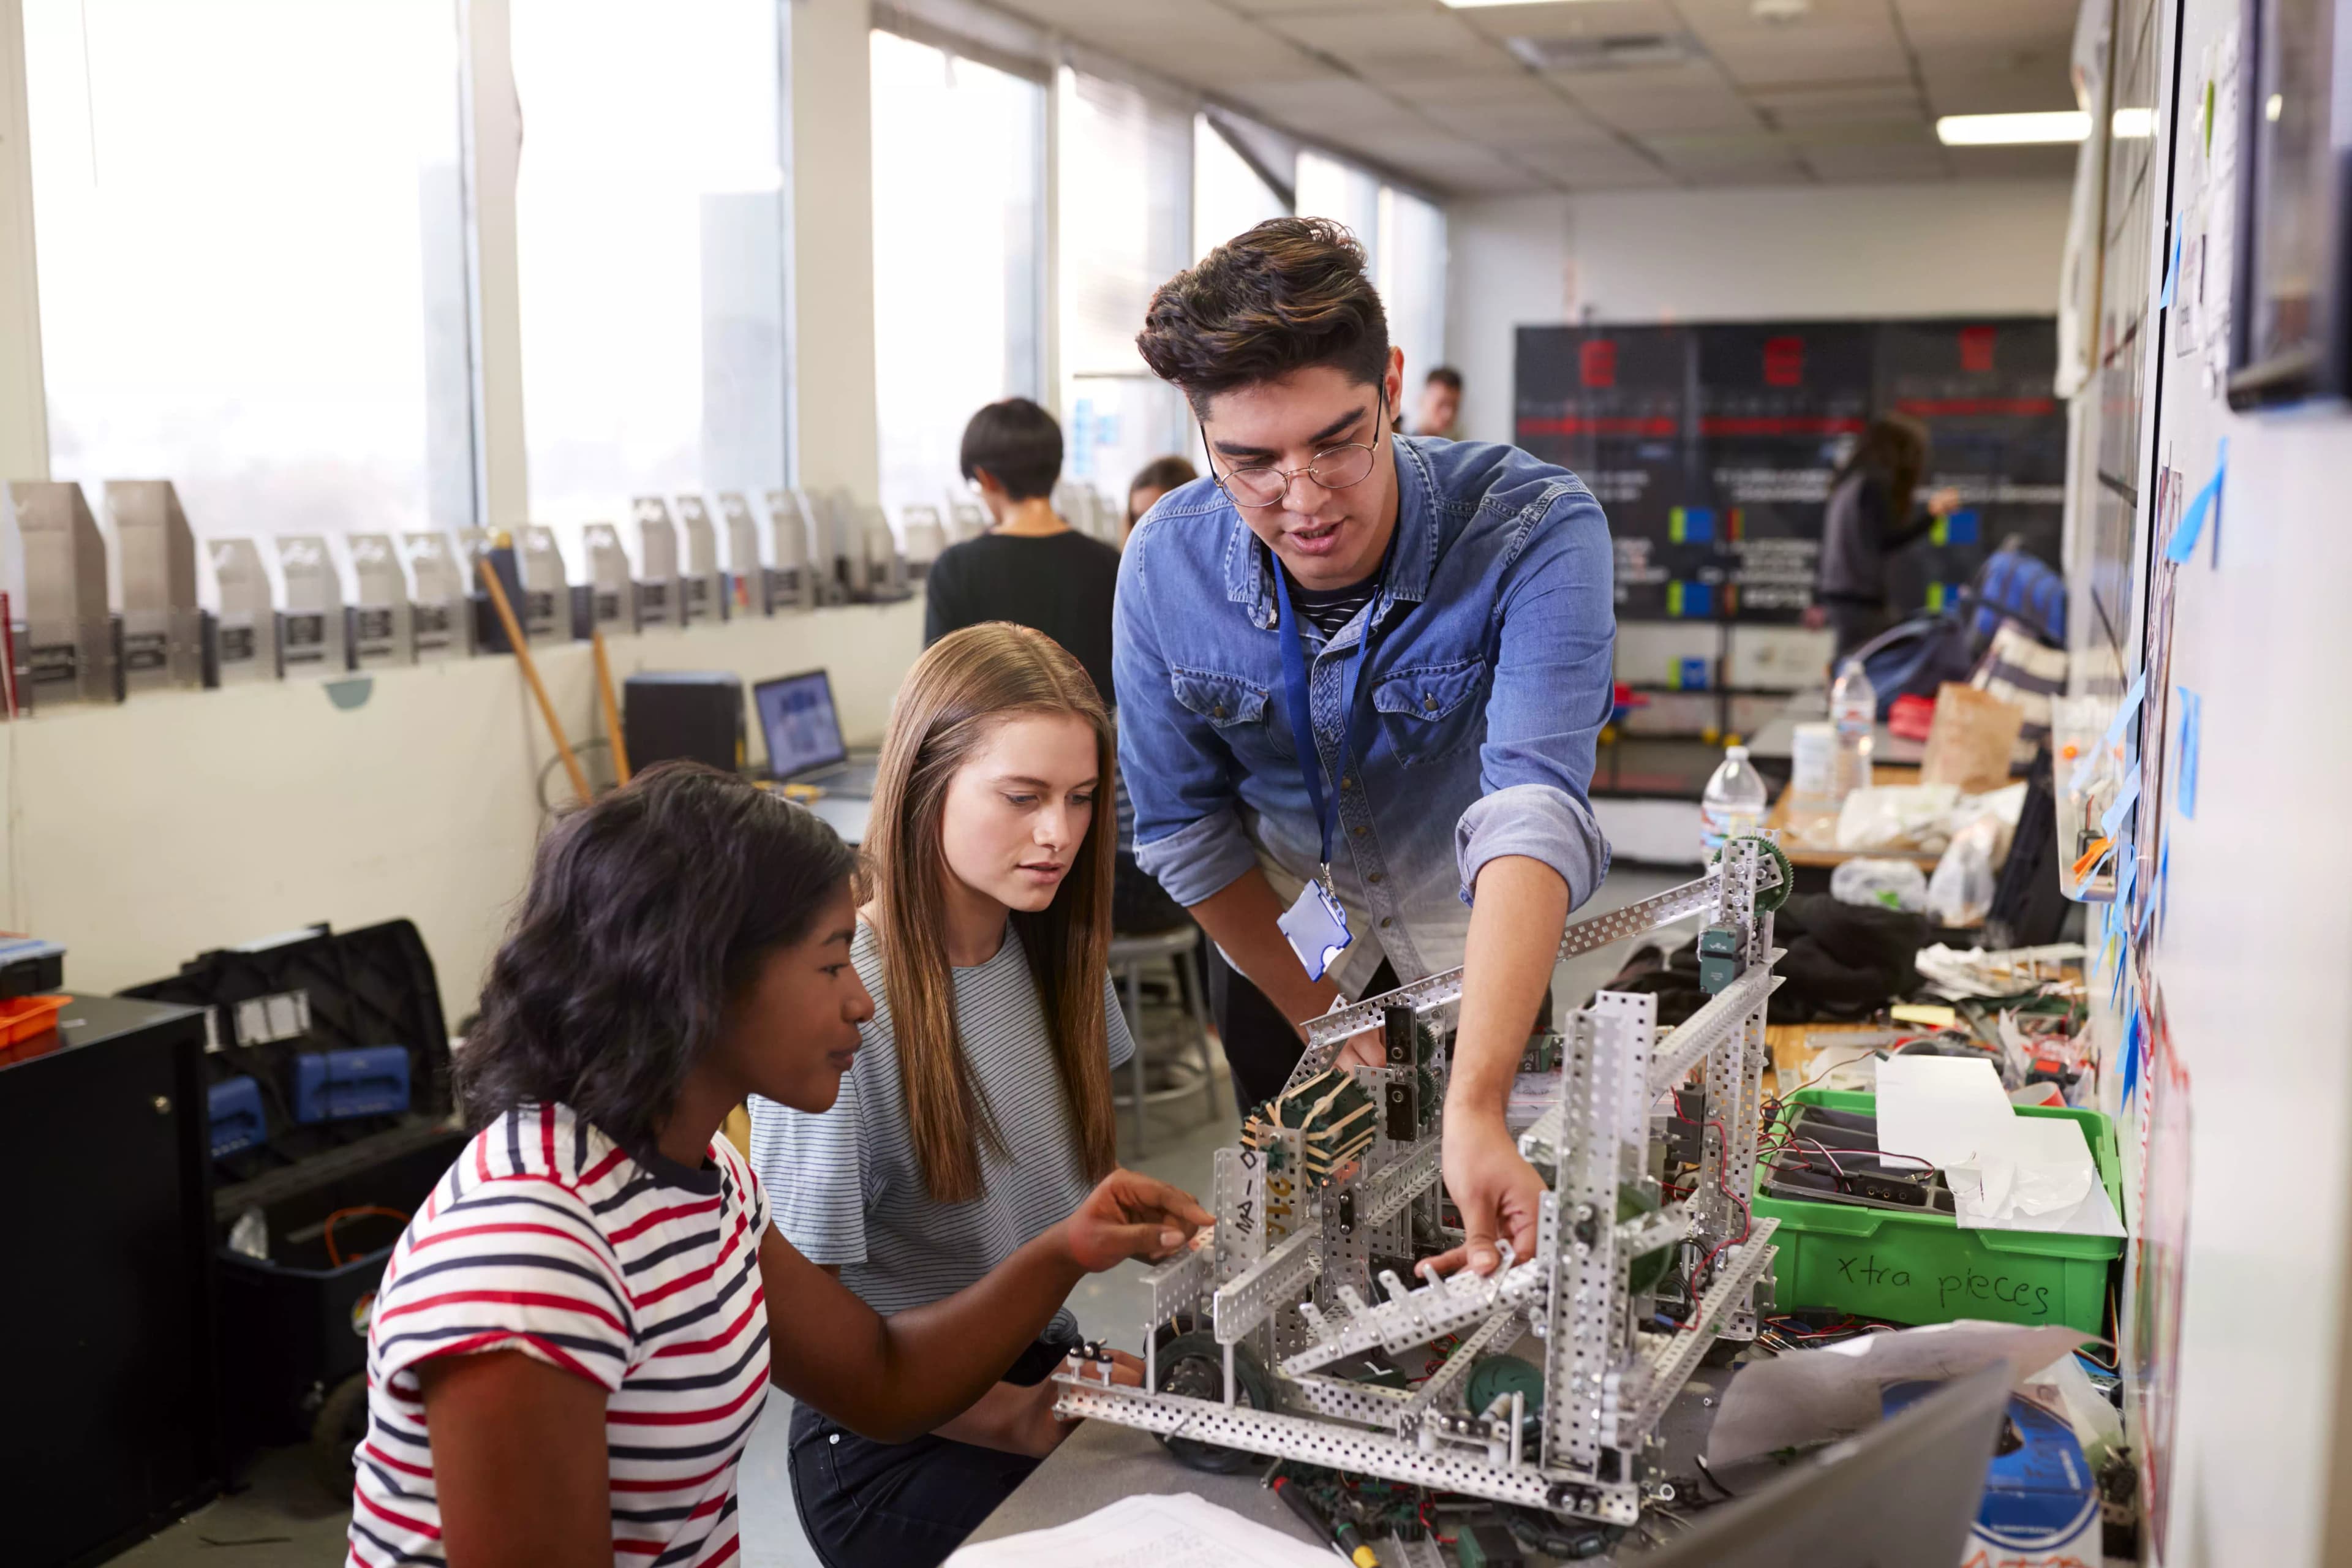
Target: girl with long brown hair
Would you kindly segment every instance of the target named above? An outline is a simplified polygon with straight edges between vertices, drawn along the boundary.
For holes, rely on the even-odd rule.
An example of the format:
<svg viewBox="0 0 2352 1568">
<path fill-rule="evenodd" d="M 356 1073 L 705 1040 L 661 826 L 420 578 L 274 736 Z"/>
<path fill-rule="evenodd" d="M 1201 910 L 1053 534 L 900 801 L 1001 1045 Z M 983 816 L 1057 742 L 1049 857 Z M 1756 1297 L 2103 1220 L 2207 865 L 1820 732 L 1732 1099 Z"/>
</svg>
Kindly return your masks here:
<svg viewBox="0 0 2352 1568">
<path fill-rule="evenodd" d="M 868 887 L 851 954 L 876 1007 L 833 1109 L 814 1116 L 754 1099 L 751 1152 L 785 1237 L 881 1312 L 903 1310 L 953 1294 L 1069 1214 L 1115 1160 L 1110 1071 L 1134 1050 L 1107 968 L 1113 859 L 1111 724 L 1087 671 L 1049 637 L 1025 627 L 990 622 L 943 637 L 917 663 L 897 698 L 878 770 L 867 851 Z M 1066 1310 L 1006 1377 L 961 1415 L 909 1444 L 874 1443 L 804 1406 L 795 1411 L 792 1436 L 794 1494 L 811 1542 L 832 1568 L 939 1563 L 1064 1436 L 1046 1375 L 1077 1339 Z"/>
</svg>

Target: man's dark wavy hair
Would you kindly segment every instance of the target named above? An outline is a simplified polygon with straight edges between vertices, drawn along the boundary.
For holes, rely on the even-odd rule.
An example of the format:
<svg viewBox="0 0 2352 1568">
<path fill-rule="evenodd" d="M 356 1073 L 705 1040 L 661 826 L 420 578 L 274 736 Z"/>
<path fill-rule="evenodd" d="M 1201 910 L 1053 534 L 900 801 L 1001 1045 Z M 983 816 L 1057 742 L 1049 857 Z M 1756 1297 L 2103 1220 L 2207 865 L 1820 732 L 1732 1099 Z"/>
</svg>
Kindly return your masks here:
<svg viewBox="0 0 2352 1568">
<path fill-rule="evenodd" d="M 1152 297 L 1137 346 L 1149 369 L 1181 388 L 1199 416 L 1215 395 L 1236 387 L 1271 381 L 1309 366 L 1331 365 L 1360 385 L 1377 384 L 1388 368 L 1390 342 L 1383 305 L 1366 271 L 1366 252 L 1345 226 L 1326 218 L 1280 217 L 1260 223 L 1163 284 Z"/>
<path fill-rule="evenodd" d="M 717 1037 L 728 1002 L 754 978 L 761 957 L 806 935 L 824 900 L 854 875 L 857 857 L 814 815 L 740 778 L 698 763 L 668 762 L 645 769 L 632 783 L 561 817 L 540 842 L 524 900 L 490 967 L 477 1023 L 453 1064 L 456 1088 L 468 1124 L 478 1127 L 522 1104 L 560 1101 L 597 1126 L 635 1158 L 649 1154 L 692 1066 Z"/>
</svg>

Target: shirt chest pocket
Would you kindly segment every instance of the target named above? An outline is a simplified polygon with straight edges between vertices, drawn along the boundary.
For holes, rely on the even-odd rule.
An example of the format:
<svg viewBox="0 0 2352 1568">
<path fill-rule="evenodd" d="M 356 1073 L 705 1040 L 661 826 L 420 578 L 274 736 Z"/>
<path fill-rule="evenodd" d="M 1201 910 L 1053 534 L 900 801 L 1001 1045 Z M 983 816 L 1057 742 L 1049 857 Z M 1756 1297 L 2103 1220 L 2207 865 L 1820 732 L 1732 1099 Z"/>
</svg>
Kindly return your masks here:
<svg viewBox="0 0 2352 1568">
<path fill-rule="evenodd" d="M 1295 763 L 1296 753 L 1288 729 L 1266 689 L 1234 676 L 1176 668 L 1171 670 L 1174 696 L 1182 706 L 1211 726 L 1244 766 L 1252 766 L 1271 759 Z"/>
<path fill-rule="evenodd" d="M 1483 740 L 1486 727 L 1485 693 L 1487 666 L 1483 657 L 1399 670 L 1382 679 L 1373 689 L 1373 703 L 1395 754 L 1409 767 L 1435 762 L 1476 747 Z"/>
</svg>

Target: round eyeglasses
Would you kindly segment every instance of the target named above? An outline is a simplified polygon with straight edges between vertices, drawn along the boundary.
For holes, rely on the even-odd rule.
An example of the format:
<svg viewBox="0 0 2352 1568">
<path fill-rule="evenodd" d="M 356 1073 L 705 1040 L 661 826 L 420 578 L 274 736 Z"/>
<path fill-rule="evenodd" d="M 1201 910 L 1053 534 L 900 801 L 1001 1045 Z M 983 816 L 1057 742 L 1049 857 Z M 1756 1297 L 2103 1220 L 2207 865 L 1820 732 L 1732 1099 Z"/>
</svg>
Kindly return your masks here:
<svg viewBox="0 0 2352 1568">
<path fill-rule="evenodd" d="M 1211 474 L 1235 505 L 1254 509 L 1268 508 L 1283 503 L 1292 482 L 1303 474 L 1328 491 L 1351 487 L 1370 475 L 1378 451 L 1378 432 L 1384 427 L 1385 387 L 1376 399 L 1374 444 L 1346 443 L 1318 450 L 1305 468 L 1287 471 L 1267 464 L 1253 464 L 1219 472 L 1213 453 L 1209 453 Z M 1202 433 L 1205 454 L 1209 452 L 1204 426 Z"/>
</svg>

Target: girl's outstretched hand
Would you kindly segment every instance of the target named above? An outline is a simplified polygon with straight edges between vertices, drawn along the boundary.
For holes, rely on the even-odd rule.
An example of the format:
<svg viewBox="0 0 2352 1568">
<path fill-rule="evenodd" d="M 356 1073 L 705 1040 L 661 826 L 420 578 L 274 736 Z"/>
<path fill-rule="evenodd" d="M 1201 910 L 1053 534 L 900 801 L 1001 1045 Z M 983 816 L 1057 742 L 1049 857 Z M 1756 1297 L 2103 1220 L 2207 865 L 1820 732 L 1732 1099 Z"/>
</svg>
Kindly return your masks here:
<svg viewBox="0 0 2352 1568">
<path fill-rule="evenodd" d="M 1156 1262 L 1172 1255 L 1213 1219 L 1190 1194 L 1163 1182 L 1119 1168 L 1105 1177 L 1065 1224 L 1066 1245 L 1073 1261 L 1087 1273 L 1101 1272 L 1132 1257 Z"/>
</svg>

